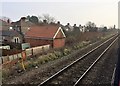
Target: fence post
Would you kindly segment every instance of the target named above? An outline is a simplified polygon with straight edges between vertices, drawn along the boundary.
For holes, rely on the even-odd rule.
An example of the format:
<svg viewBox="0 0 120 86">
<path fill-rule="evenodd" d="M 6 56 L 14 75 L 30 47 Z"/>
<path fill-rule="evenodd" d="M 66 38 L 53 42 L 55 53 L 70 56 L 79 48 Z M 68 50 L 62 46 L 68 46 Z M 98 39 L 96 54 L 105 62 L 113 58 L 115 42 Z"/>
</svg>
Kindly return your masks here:
<svg viewBox="0 0 120 86">
<path fill-rule="evenodd" d="M 32 55 L 33 57 L 33 47 L 31 50 Z"/>
<path fill-rule="evenodd" d="M 2 65 L 3 63 L 3 57 L 1 57 Z"/>
<path fill-rule="evenodd" d="M 26 52 L 24 50 L 22 53 L 22 59 L 25 60 L 26 58 Z"/>
<path fill-rule="evenodd" d="M 17 53 L 17 55 L 17 60 L 19 57 Z"/>
<path fill-rule="evenodd" d="M 14 55 L 12 55 L 13 59 L 14 61 Z"/>
<path fill-rule="evenodd" d="M 7 55 L 7 61 L 9 61 L 9 55 Z"/>
</svg>

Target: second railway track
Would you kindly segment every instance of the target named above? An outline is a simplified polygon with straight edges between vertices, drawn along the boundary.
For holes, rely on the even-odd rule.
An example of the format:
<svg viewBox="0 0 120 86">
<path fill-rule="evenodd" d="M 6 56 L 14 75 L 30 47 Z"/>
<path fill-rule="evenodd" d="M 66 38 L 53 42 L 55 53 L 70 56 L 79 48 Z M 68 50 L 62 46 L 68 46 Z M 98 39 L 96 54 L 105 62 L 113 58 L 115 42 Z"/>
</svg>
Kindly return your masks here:
<svg viewBox="0 0 120 86">
<path fill-rule="evenodd" d="M 59 71 L 44 81 L 37 86 L 47 86 L 51 84 L 51 85 L 58 84 L 62 86 L 76 86 L 84 77 L 95 64 L 104 54 L 112 45 L 117 39 L 117 36 L 114 36 L 95 48 L 90 51 L 81 57 L 70 64 Z"/>
</svg>

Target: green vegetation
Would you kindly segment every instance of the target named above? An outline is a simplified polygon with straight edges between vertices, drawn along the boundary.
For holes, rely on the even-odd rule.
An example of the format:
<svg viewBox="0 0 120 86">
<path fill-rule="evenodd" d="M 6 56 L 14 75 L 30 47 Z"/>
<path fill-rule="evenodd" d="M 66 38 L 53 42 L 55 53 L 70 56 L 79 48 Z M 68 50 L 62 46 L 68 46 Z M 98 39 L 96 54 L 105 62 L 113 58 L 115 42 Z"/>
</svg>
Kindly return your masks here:
<svg viewBox="0 0 120 86">
<path fill-rule="evenodd" d="M 78 49 L 83 48 L 83 47 L 88 45 L 89 43 L 90 45 L 90 41 L 84 41 L 80 43 L 79 43 L 76 45 L 74 45 L 73 49 L 77 50 Z"/>
</svg>

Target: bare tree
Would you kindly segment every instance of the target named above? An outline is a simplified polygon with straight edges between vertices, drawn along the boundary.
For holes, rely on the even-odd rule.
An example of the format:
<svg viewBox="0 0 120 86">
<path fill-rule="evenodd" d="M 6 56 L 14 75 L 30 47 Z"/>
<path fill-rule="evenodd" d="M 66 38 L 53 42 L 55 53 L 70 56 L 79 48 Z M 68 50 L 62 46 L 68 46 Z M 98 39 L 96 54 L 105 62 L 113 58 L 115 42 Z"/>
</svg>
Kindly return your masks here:
<svg viewBox="0 0 120 86">
<path fill-rule="evenodd" d="M 87 29 L 90 31 L 97 31 L 98 28 L 97 28 L 95 23 L 90 21 L 86 23 Z"/>
<path fill-rule="evenodd" d="M 86 26 L 91 27 L 96 27 L 96 24 L 94 22 L 88 21 L 90 22 L 87 22 Z"/>
<path fill-rule="evenodd" d="M 56 21 L 56 19 L 48 14 L 44 14 L 41 16 L 39 16 L 39 20 L 40 22 L 44 20 L 47 20 L 45 21 L 49 24 L 50 23 L 55 23 Z"/>
</svg>

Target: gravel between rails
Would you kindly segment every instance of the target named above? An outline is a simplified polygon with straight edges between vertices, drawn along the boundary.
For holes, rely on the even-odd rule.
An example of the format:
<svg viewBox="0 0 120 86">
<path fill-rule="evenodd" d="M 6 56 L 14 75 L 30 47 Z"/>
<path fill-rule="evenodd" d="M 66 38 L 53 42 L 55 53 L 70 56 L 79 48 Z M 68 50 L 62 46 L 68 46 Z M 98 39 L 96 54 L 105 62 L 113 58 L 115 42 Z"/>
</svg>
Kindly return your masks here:
<svg viewBox="0 0 120 86">
<path fill-rule="evenodd" d="M 100 41 L 100 42 L 93 45 L 91 45 L 81 50 L 77 50 L 80 52 L 76 54 L 76 53 L 72 55 L 67 56 L 63 58 L 58 59 L 53 61 L 51 61 L 45 64 L 40 65 L 38 69 L 33 68 L 33 69 L 30 70 L 32 71 L 27 71 L 22 74 L 14 76 L 11 77 L 3 81 L 3 84 L 22 84 L 27 83 L 34 84 L 38 84 L 40 83 L 52 75 L 56 72 L 58 71 L 69 64 L 76 59 L 80 57 L 77 56 L 81 56 L 87 52 L 103 42 L 104 41 Z M 76 58 L 70 58 L 74 56 Z"/>
<path fill-rule="evenodd" d="M 92 70 L 91 68 L 91 70 L 79 84 L 80 86 L 80 84 L 84 86 L 111 86 L 111 83 L 114 70 L 117 58 L 117 54 L 118 56 L 117 52 L 118 46 L 118 42 L 116 42 L 107 52 L 100 60 L 93 68 Z"/>
<path fill-rule="evenodd" d="M 46 83 L 41 86 L 45 86 L 57 84 L 58 85 L 59 84 L 61 86 L 73 86 L 74 84 L 78 79 L 89 67 L 98 57 L 108 46 L 113 40 L 114 39 L 111 40 L 107 43 L 105 44 L 101 47 L 96 50 L 89 55 L 84 58 L 75 64 L 73 65 L 69 68 L 61 73 L 57 76 L 52 79 Z"/>
</svg>

